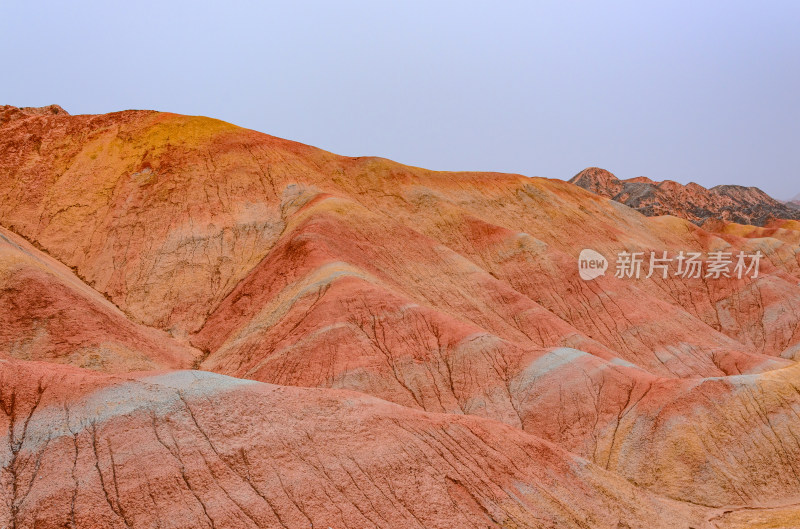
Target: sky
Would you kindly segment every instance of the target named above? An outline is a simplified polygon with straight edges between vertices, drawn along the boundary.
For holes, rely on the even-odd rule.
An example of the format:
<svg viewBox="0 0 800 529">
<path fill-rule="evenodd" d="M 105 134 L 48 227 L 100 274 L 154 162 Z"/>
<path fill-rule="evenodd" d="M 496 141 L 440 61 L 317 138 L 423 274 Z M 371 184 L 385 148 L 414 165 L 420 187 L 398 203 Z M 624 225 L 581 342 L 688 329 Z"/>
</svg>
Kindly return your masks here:
<svg viewBox="0 0 800 529">
<path fill-rule="evenodd" d="M 756 185 L 779 199 L 789 199 L 800 192 L 800 2 L 567 1 L 553 2 L 336 1 L 320 2 L 25 2 L 0 0 L 0 104 L 37 107 L 57 102 L 71 114 L 102 113 L 133 108 L 209 116 L 349 156 L 374 155 L 429 169 L 498 171 L 567 179 L 586 167 L 600 166 L 623 178 L 639 176 L 712 186 L 722 184 Z"/>
</svg>

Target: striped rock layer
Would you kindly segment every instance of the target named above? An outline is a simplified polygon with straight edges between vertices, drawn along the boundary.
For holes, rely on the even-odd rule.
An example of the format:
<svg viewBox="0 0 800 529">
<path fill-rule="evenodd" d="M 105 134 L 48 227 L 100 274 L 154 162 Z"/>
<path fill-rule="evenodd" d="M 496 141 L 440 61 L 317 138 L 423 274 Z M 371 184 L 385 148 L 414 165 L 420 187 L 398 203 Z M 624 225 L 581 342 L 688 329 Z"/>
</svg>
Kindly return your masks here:
<svg viewBox="0 0 800 529">
<path fill-rule="evenodd" d="M 207 118 L 143 111 L 72 117 L 59 108 L 31 109 L 0 107 L 0 494 L 0 527 L 285 527 L 498 527 L 669 528 L 800 527 L 800 224 L 781 219 L 761 227 L 723 222 L 696 224 L 671 215 L 650 216 L 566 182 L 508 174 L 434 172 L 374 157 L 344 157 Z M 614 276 L 613 258 L 621 252 L 762 253 L 758 277 Z M 613 261 L 606 274 L 589 282 L 579 278 L 578 255 L 591 248 Z"/>
</svg>

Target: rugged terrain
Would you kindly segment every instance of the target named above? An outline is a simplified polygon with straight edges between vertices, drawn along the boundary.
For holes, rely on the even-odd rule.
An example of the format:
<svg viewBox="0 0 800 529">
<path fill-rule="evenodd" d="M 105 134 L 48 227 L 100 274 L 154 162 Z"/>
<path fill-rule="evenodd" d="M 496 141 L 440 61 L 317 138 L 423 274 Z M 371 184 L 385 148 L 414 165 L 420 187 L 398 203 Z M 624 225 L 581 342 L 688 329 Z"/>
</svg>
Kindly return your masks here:
<svg viewBox="0 0 800 529">
<path fill-rule="evenodd" d="M 600 195 L 605 196 L 635 209 L 648 216 L 673 215 L 701 224 L 708 219 L 761 226 L 773 220 L 783 219 L 800 220 L 800 211 L 793 202 L 784 203 L 774 199 L 756 187 L 747 187 L 735 185 L 721 185 L 708 189 L 695 183 L 684 185 L 668 180 L 657 182 L 645 177 L 638 177 L 625 180 L 621 180 L 606 170 L 594 167 L 583 170 L 573 177 L 570 182 Z"/>
<path fill-rule="evenodd" d="M 2 492 L 0 527 L 630 527 L 800 527 L 800 222 L 775 219 L 763 227 L 717 220 L 699 226 L 677 216 L 646 216 L 600 191 L 624 183 L 598 172 L 590 192 L 567 182 L 509 174 L 434 172 L 374 157 L 346 158 L 208 118 L 144 111 L 72 117 L 56 106 L 39 109 L 0 108 L 0 373 Z M 620 252 L 762 252 L 758 276 L 617 278 L 612 270 L 592 282 L 579 279 L 577 258 L 585 247 L 611 258 Z M 761 220 L 757 207 L 732 207 L 728 220 Z M 757 192 L 744 192 L 742 200 L 758 201 Z"/>
</svg>

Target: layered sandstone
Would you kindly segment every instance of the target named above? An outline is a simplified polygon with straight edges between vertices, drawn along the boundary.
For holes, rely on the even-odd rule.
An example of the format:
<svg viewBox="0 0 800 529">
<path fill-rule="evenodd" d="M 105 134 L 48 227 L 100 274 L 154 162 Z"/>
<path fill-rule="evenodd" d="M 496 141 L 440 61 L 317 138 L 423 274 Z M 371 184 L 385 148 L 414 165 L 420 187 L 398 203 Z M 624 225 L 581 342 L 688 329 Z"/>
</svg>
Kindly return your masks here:
<svg viewBox="0 0 800 529">
<path fill-rule="evenodd" d="M 3 107 L 0 137 L 0 355 L 7 444 L 3 460 L 4 523 L 17 527 L 155 527 L 453 527 L 581 527 L 737 527 L 758 516 L 786 519 L 800 493 L 797 429 L 800 339 L 800 232 L 796 220 L 773 220 L 764 227 L 680 218 L 682 210 L 651 218 L 613 200 L 632 185 L 656 187 L 684 206 L 707 190 L 639 178 L 625 183 L 598 169 L 583 172 L 593 193 L 566 182 L 504 174 L 433 172 L 378 158 L 348 158 L 206 118 L 136 110 L 92 117 Z M 620 252 L 761 252 L 758 277 L 614 277 L 613 258 Z M 578 276 L 577 256 L 588 247 L 613 260 L 605 276 L 586 282 Z M 729 189 L 712 199 L 714 208 L 763 199 L 756 191 Z"/>
<path fill-rule="evenodd" d="M 708 219 L 718 219 L 731 222 L 761 226 L 774 219 L 800 219 L 800 211 L 789 203 L 784 203 L 774 199 L 756 187 L 747 187 L 735 185 L 721 185 L 708 189 L 693 182 L 685 185 L 669 180 L 657 182 L 645 177 L 638 177 L 625 180 L 621 180 L 606 170 L 593 167 L 584 170 L 573 177 L 570 182 L 593 192 L 630 206 L 648 216 L 673 215 L 687 219 L 698 224 Z"/>
</svg>

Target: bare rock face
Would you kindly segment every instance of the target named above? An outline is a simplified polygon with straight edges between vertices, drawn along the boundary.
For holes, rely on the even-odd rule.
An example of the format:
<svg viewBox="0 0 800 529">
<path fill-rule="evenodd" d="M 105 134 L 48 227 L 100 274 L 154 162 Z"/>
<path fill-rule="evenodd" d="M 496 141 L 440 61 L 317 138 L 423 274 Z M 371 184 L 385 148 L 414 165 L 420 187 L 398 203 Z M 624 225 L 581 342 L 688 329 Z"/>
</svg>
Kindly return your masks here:
<svg viewBox="0 0 800 529">
<path fill-rule="evenodd" d="M 2 448 L 5 512 L 0 511 L 0 524 L 16 527 L 152 527 L 167 524 L 172 527 L 476 527 L 654 527 L 663 528 L 702 526 L 705 510 L 639 491 L 627 481 L 549 443 L 499 423 L 473 417 L 422 413 L 357 393 L 272 386 L 201 372 L 178 371 L 134 377 L 93 376 L 70 369 L 3 362 L 0 422 L 12 435 Z"/>
<path fill-rule="evenodd" d="M 785 204 L 771 197 L 756 187 L 748 187 L 733 185 L 722 185 L 707 189 L 695 183 L 684 185 L 671 181 L 656 182 L 646 177 L 638 177 L 620 181 L 610 172 L 597 168 L 587 168 L 573 177 L 570 182 L 599 195 L 605 196 L 629 206 L 648 216 L 673 215 L 701 224 L 707 219 L 717 219 L 729 222 L 762 226 L 773 219 L 800 219 L 800 213 L 789 203 Z"/>
<path fill-rule="evenodd" d="M 53 104 L 45 107 L 23 107 L 21 108 L 8 105 L 0 105 L 0 126 L 10 121 L 18 119 L 24 119 L 28 117 L 33 117 L 53 115 L 69 115 L 65 110 L 58 105 Z"/>
<path fill-rule="evenodd" d="M 640 178 L 622 182 L 603 169 L 589 168 L 568 182 L 504 174 L 433 172 L 378 158 L 348 158 L 206 118 L 135 110 L 91 117 L 3 106 L 0 122 L 0 416 L 2 477 L 0 527 L 610 527 L 748 527 L 751 521 L 791 519 L 800 491 L 797 433 L 800 335 L 800 221 L 768 218 L 772 200 L 755 188 L 686 186 Z M 621 252 L 763 254 L 758 275 L 745 277 L 615 276 L 613 259 Z M 593 249 L 612 261 L 606 274 L 588 282 L 580 278 L 577 259 L 583 249 Z M 764 226 L 729 222 L 741 218 Z"/>
<path fill-rule="evenodd" d="M 577 174 L 570 182 L 580 186 L 593 193 L 613 199 L 623 191 L 624 185 L 617 177 L 607 170 L 595 167 L 590 167 Z M 650 183 L 649 181 L 643 182 L 640 177 L 635 183 Z"/>
<path fill-rule="evenodd" d="M 4 323 L 0 329 L 0 351 L 15 358 L 71 364 L 91 369 L 113 372 L 173 368 L 190 368 L 198 361 L 201 353 L 185 344 L 176 343 L 166 332 L 142 326 L 131 321 L 115 306 L 76 277 L 72 271 L 14 234 L 0 227 L 0 319 Z"/>
</svg>

